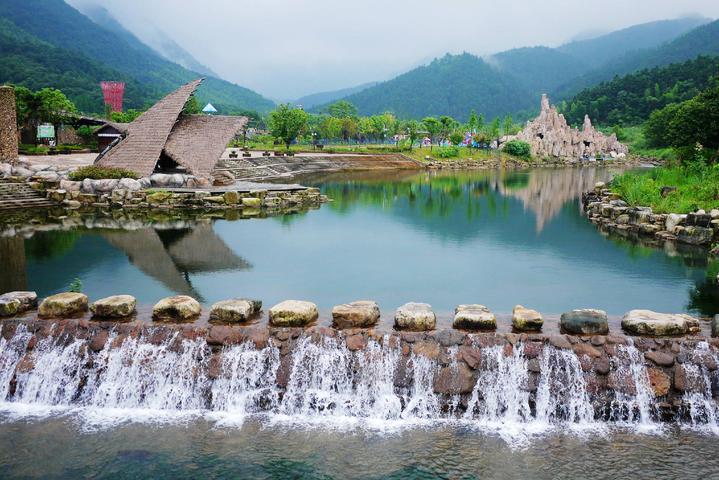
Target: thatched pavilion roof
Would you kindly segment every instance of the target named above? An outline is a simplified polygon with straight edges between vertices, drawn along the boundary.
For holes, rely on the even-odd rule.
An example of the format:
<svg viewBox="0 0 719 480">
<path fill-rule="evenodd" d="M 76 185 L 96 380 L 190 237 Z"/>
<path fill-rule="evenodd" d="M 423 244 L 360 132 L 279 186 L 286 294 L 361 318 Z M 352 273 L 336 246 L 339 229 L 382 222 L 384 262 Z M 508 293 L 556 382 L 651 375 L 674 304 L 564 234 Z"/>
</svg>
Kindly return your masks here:
<svg viewBox="0 0 719 480">
<path fill-rule="evenodd" d="M 180 115 L 187 101 L 204 79 L 198 79 L 183 86 L 166 96 L 128 125 L 128 132 L 126 137 L 103 155 L 98 156 L 96 164 L 103 166 L 124 168 L 135 172 L 143 176 L 148 176 L 152 174 L 163 150 L 168 138 Z"/>
<path fill-rule="evenodd" d="M 164 153 L 177 163 L 183 166 L 198 177 L 208 178 L 215 165 L 222 155 L 229 142 L 248 121 L 247 117 L 228 116 L 182 115 L 173 129 L 164 148 Z"/>
</svg>

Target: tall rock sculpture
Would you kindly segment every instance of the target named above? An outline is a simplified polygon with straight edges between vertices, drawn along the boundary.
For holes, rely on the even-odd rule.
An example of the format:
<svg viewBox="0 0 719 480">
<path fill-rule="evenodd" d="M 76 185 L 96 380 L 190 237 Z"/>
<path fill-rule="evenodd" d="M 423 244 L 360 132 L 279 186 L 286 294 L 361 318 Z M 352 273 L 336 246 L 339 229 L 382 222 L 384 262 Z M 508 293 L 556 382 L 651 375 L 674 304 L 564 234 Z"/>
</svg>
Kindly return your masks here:
<svg viewBox="0 0 719 480">
<path fill-rule="evenodd" d="M 17 127 L 16 106 L 14 88 L 7 86 L 0 86 L 0 163 L 9 163 L 13 164 L 17 161 L 18 155 L 18 142 Z"/>
<path fill-rule="evenodd" d="M 592 125 L 589 117 L 585 116 L 584 123 L 581 131 L 570 127 L 562 114 L 558 113 L 556 107 L 550 105 L 548 97 L 544 93 L 541 100 L 541 110 L 539 116 L 527 123 L 526 127 L 515 136 L 505 137 L 505 141 L 516 139 L 527 142 L 530 146 L 534 156 L 543 157 L 553 157 L 563 159 L 578 159 L 594 157 L 601 155 L 610 156 L 614 158 L 626 156 L 628 148 L 617 140 L 614 134 L 608 136 L 596 130 Z"/>
</svg>

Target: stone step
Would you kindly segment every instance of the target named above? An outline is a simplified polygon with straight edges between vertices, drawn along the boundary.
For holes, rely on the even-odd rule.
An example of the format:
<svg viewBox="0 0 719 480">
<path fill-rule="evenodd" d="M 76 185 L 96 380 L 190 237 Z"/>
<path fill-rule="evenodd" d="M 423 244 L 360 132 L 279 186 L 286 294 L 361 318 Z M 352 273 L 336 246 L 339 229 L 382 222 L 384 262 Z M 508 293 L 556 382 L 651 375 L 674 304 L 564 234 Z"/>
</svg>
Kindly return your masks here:
<svg viewBox="0 0 719 480">
<path fill-rule="evenodd" d="M 27 208 L 49 207 L 56 206 L 56 203 L 48 199 L 40 192 L 33 189 L 28 185 L 23 183 L 0 183 L 0 210 L 18 209 Z"/>
</svg>

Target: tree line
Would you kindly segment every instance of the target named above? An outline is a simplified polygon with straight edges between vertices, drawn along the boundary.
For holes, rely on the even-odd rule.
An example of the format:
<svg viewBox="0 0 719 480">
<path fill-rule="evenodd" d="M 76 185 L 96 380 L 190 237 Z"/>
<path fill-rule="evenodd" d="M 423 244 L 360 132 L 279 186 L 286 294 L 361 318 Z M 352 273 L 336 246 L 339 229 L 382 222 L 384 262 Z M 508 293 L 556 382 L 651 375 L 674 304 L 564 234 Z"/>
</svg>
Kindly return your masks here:
<svg viewBox="0 0 719 480">
<path fill-rule="evenodd" d="M 420 138 L 429 138 L 430 145 L 459 145 L 469 139 L 473 145 L 489 146 L 493 142 L 497 142 L 504 135 L 514 134 L 518 129 L 509 115 L 502 120 L 498 117 L 487 123 L 484 116 L 472 111 L 466 122 L 461 122 L 450 116 L 426 117 L 421 120 L 412 119 L 400 120 L 391 112 L 369 116 L 360 116 L 355 106 L 348 101 L 340 100 L 327 107 L 324 113 L 316 114 L 309 114 L 299 107 L 293 107 L 289 104 L 282 104 L 269 114 L 267 124 L 268 130 L 273 137 L 288 148 L 295 141 L 317 144 L 336 142 L 379 143 L 394 142 L 399 137 L 403 139 L 410 149 Z"/>
</svg>

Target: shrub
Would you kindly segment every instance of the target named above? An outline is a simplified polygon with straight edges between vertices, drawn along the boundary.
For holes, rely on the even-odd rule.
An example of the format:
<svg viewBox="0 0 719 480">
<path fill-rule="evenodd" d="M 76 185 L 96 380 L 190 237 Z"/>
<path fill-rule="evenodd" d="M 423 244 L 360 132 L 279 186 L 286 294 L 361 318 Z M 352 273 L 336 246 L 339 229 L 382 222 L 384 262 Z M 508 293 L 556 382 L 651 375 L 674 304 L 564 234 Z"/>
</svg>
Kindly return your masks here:
<svg viewBox="0 0 719 480">
<path fill-rule="evenodd" d="M 73 281 L 69 284 L 68 289 L 69 292 L 77 293 L 81 293 L 83 288 L 83 284 L 81 279 L 76 277 Z"/>
<path fill-rule="evenodd" d="M 453 158 L 459 156 L 459 149 L 454 146 L 445 147 L 439 148 L 434 151 L 435 155 L 440 158 Z"/>
<path fill-rule="evenodd" d="M 92 179 L 117 179 L 126 178 L 137 179 L 138 175 L 132 171 L 120 168 L 106 167 L 92 165 L 79 168 L 69 174 L 69 179 L 73 181 L 81 181 L 87 178 Z"/>
<path fill-rule="evenodd" d="M 509 154 L 518 157 L 527 159 L 531 157 L 531 150 L 530 145 L 526 142 L 518 140 L 511 140 L 505 144 L 504 151 Z"/>
</svg>

